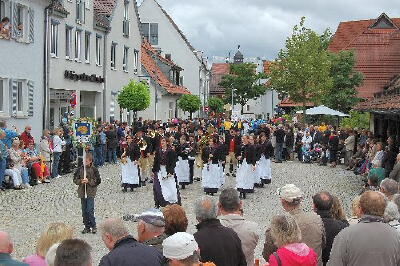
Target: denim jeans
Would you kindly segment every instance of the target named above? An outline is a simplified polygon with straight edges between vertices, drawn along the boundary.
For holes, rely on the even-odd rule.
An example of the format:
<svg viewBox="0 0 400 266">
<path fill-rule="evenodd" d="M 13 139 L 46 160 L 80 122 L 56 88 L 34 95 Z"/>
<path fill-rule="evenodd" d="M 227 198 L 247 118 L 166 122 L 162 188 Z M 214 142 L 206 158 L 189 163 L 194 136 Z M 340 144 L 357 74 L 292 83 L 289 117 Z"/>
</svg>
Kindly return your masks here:
<svg viewBox="0 0 400 266">
<path fill-rule="evenodd" d="M 108 156 L 108 162 L 111 163 L 117 163 L 117 161 L 116 148 L 111 148 L 107 150 Z"/>
<path fill-rule="evenodd" d="M 283 143 L 276 143 L 276 148 L 275 146 L 276 151 L 275 158 L 276 161 L 282 161 L 282 155 L 283 147 Z"/>
<path fill-rule="evenodd" d="M 83 223 L 85 227 L 85 228 L 89 229 L 90 228 L 94 228 L 96 227 L 96 223 L 94 215 L 94 198 L 89 197 L 87 198 L 81 198 L 82 215 L 83 219 Z"/>
<path fill-rule="evenodd" d="M 25 167 L 21 167 L 20 169 L 22 181 L 23 184 L 29 184 L 30 179 L 28 169 Z"/>
<path fill-rule="evenodd" d="M 58 176 L 59 174 L 59 165 L 61 154 L 61 152 L 54 152 L 53 154 L 53 158 L 52 173 L 52 177 L 54 178 Z"/>
<path fill-rule="evenodd" d="M 0 187 L 4 186 L 3 185 L 4 179 L 4 177 L 6 166 L 6 161 L 7 160 L 4 159 L 0 160 Z"/>
<path fill-rule="evenodd" d="M 104 164 L 103 149 L 102 145 L 99 145 L 94 147 L 94 162 L 96 167 L 101 166 Z"/>
</svg>

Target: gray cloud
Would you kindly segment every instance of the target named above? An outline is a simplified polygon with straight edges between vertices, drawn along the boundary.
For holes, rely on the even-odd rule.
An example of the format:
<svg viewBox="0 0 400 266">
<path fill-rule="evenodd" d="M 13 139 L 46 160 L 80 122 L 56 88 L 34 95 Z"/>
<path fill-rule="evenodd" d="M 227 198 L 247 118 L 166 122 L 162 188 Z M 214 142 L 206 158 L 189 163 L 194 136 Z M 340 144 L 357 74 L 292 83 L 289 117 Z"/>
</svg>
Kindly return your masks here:
<svg viewBox="0 0 400 266">
<path fill-rule="evenodd" d="M 196 49 L 205 51 L 207 56 L 227 56 L 229 51 L 234 51 L 237 44 L 241 45 L 245 56 L 254 57 L 259 56 L 273 59 L 284 45 L 285 39 L 291 34 L 293 26 L 299 22 L 301 17 L 305 15 L 307 26 L 319 32 L 329 27 L 334 33 L 340 21 L 344 21 L 377 18 L 383 11 L 391 17 L 398 17 L 400 13 L 400 4 L 395 0 L 385 0 L 372 2 L 363 0 L 338 0 L 334 1 L 322 0 L 159 0 L 159 2 L 172 17 Z"/>
</svg>

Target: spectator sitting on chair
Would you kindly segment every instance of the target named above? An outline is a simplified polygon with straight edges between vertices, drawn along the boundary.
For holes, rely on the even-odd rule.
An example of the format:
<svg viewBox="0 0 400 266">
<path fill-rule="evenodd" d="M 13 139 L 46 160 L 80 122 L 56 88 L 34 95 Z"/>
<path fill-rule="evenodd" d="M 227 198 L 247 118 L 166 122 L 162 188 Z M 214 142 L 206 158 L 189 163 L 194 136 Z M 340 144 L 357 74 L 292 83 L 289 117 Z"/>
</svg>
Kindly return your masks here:
<svg viewBox="0 0 400 266">
<path fill-rule="evenodd" d="M 31 134 L 32 127 L 30 126 L 26 126 L 24 132 L 22 132 L 20 136 L 20 140 L 22 141 L 23 147 L 23 148 L 27 148 L 29 145 L 29 144 L 33 143 L 33 145 L 35 144 L 33 136 Z"/>
<path fill-rule="evenodd" d="M 8 151 L 10 159 L 9 162 L 9 166 L 7 170 L 6 168 L 5 174 L 11 176 L 13 180 L 14 188 L 18 189 L 25 188 L 30 188 L 29 182 L 29 178 L 28 169 L 26 168 L 26 164 L 24 155 L 20 147 L 20 142 L 18 138 L 15 138 L 12 144 L 12 146 Z"/>
<path fill-rule="evenodd" d="M 26 155 L 26 159 L 28 168 L 30 168 L 38 184 L 43 183 L 49 183 L 49 182 L 48 178 L 50 174 L 45 162 L 44 161 L 43 163 L 39 155 L 35 149 L 35 146 L 33 142 L 30 142 L 24 152 Z M 32 180 L 32 175 L 31 178 Z"/>
</svg>

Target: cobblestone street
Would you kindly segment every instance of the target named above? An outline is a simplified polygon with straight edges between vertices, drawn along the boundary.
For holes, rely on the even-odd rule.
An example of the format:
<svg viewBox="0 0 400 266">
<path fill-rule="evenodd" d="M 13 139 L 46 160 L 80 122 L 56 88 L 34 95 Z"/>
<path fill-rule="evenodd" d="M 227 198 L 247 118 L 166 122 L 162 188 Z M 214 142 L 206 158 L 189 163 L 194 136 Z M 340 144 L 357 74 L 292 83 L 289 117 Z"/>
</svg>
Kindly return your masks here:
<svg viewBox="0 0 400 266">
<path fill-rule="evenodd" d="M 98 264 L 100 258 L 108 252 L 102 242 L 100 234 L 94 235 L 81 235 L 82 225 L 80 202 L 76 195 L 76 187 L 72 182 L 72 175 L 67 175 L 48 184 L 44 184 L 22 191 L 8 191 L 0 193 L 1 208 L 0 217 L 0 230 L 4 230 L 10 233 L 15 243 L 14 257 L 20 259 L 35 252 L 35 244 L 40 234 L 49 223 L 58 221 L 67 223 L 75 228 L 75 236 L 86 240 L 93 246 L 94 265 Z M 273 179 L 272 184 L 262 189 L 258 189 L 245 200 L 244 207 L 245 217 L 258 223 L 261 237 L 256 252 L 256 257 L 260 257 L 264 240 L 263 234 L 273 215 L 283 211 L 275 190 L 287 183 L 293 183 L 299 186 L 305 193 L 306 200 L 303 205 L 307 210 L 311 208 L 311 196 L 318 191 L 326 190 L 340 197 L 348 214 L 350 214 L 351 199 L 360 192 L 361 178 L 355 176 L 350 172 L 343 170 L 339 167 L 335 169 L 296 162 L 290 162 L 281 164 L 273 164 Z M 112 165 L 108 165 L 100 169 L 102 180 L 95 202 L 96 217 L 98 224 L 107 217 L 122 217 L 122 215 L 139 213 L 148 208 L 153 207 L 153 200 L 152 183 L 133 192 L 123 193 L 120 187 L 120 167 Z M 189 220 L 189 232 L 194 233 L 196 223 L 193 211 L 193 204 L 196 199 L 204 195 L 202 191 L 200 182 L 196 182 L 181 192 L 183 206 L 186 210 Z M 136 236 L 136 223 L 130 222 L 128 226 L 134 236 Z M 228 177 L 225 187 L 234 186 L 234 178 Z M 214 196 L 216 200 L 219 196 Z"/>
</svg>

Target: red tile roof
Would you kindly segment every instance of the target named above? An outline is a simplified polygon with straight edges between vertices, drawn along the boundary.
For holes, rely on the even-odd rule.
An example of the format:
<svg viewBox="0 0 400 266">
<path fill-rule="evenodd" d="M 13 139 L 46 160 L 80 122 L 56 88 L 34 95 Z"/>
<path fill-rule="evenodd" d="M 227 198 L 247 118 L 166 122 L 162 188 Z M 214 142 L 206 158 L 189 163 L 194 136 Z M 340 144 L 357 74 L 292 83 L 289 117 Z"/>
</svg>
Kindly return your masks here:
<svg viewBox="0 0 400 266">
<path fill-rule="evenodd" d="M 110 16 L 111 16 L 116 5 L 116 0 L 95 0 L 93 4 L 94 6 L 94 10 L 99 14 Z"/>
<path fill-rule="evenodd" d="M 211 70 L 210 95 L 223 95 L 225 92 L 225 88 L 224 88 L 218 85 L 222 80 L 222 76 L 229 74 L 230 70 L 230 64 L 228 63 L 213 63 Z"/>
<path fill-rule="evenodd" d="M 392 110 L 400 111 L 400 73 L 392 79 L 387 86 L 384 91 L 375 94 L 375 96 L 373 99 L 361 102 L 355 107 L 356 110 L 365 111 L 394 111 Z"/>
<path fill-rule="evenodd" d="M 266 61 L 268 60 L 264 61 L 263 62 L 264 73 L 266 74 L 269 74 L 270 72 L 270 68 L 272 64 L 272 61 Z"/>
<path fill-rule="evenodd" d="M 377 19 L 343 22 L 340 23 L 328 49 L 333 52 L 338 52 L 342 50 L 355 50 L 356 62 L 355 70 L 363 73 L 364 77 L 364 82 L 358 89 L 359 97 L 364 98 L 372 98 L 374 93 L 382 91 L 384 87 L 394 75 L 400 73 L 400 31 L 398 28 L 400 25 L 400 18 L 391 19 L 395 27 L 391 29 L 371 28 L 378 20 Z M 386 15 L 382 14 L 381 17 Z"/>
<path fill-rule="evenodd" d="M 173 62 L 164 58 L 145 40 L 144 40 L 142 44 L 141 62 L 143 66 L 154 81 L 155 81 L 169 93 L 172 94 L 190 94 L 190 91 L 186 88 L 182 86 L 178 86 L 172 83 L 169 79 L 161 70 L 157 64 L 153 57 L 155 56 L 161 61 L 169 65 L 169 61 L 175 66 L 177 66 Z"/>
<path fill-rule="evenodd" d="M 110 29 L 111 19 L 114 9 L 116 6 L 116 0 L 94 0 L 93 4 L 94 8 L 94 19 L 97 27 L 98 26 L 99 26 L 108 30 Z"/>
<path fill-rule="evenodd" d="M 300 107 L 304 105 L 302 103 L 298 103 L 294 102 L 289 98 L 291 97 L 288 97 L 284 99 L 277 105 L 280 107 L 284 107 L 282 108 L 289 107 Z M 312 104 L 314 103 L 308 102 L 306 103 L 306 107 L 313 107 L 316 105 Z"/>
</svg>

